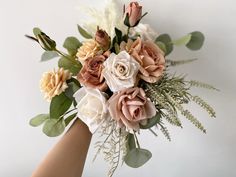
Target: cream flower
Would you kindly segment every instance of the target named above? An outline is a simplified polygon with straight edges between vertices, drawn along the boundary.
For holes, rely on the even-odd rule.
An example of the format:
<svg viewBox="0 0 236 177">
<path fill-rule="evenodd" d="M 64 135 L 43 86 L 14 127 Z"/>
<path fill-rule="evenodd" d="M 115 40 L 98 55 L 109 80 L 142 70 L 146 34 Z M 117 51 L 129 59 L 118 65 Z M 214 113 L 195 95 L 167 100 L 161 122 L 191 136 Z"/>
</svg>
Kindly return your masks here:
<svg viewBox="0 0 236 177">
<path fill-rule="evenodd" d="M 105 93 L 100 92 L 98 89 L 94 89 L 83 87 L 77 91 L 74 95 L 75 99 L 77 103 L 77 109 L 78 111 L 77 116 L 88 126 L 91 133 L 95 133 L 95 132 L 103 122 L 109 118 L 109 115 L 108 110 L 106 106 L 106 102 L 107 102 Z"/>
<path fill-rule="evenodd" d="M 131 28 L 131 36 L 140 35 L 141 39 L 145 41 L 147 40 L 154 41 L 157 37 L 158 36 L 157 32 L 153 31 L 155 30 L 151 28 L 149 24 L 145 24 L 139 23 L 138 26 L 137 26 L 133 28 Z"/>
<path fill-rule="evenodd" d="M 71 73 L 67 70 L 62 69 L 64 68 L 59 68 L 58 71 L 53 70 L 53 71 L 48 72 L 44 73 L 40 82 L 40 87 L 41 91 L 45 93 L 45 99 L 49 101 L 55 96 L 60 94 L 65 91 L 66 88 L 68 87 L 66 81 L 67 80 L 71 78 Z"/>
<path fill-rule="evenodd" d="M 85 41 L 82 46 L 78 49 L 78 51 L 76 55 L 81 63 L 83 64 L 87 58 L 96 56 L 97 55 L 102 54 L 102 50 L 100 46 L 95 40 L 91 39 L 92 40 Z"/>
<path fill-rule="evenodd" d="M 107 84 L 111 90 L 111 91 L 115 92 L 120 90 L 124 88 L 129 88 L 134 86 L 137 80 L 137 74 L 139 70 L 140 65 L 136 62 L 134 58 L 127 53 L 126 51 L 122 51 L 117 55 L 113 53 L 110 55 L 108 59 L 104 62 L 104 66 L 103 75 L 105 78 Z"/>
</svg>

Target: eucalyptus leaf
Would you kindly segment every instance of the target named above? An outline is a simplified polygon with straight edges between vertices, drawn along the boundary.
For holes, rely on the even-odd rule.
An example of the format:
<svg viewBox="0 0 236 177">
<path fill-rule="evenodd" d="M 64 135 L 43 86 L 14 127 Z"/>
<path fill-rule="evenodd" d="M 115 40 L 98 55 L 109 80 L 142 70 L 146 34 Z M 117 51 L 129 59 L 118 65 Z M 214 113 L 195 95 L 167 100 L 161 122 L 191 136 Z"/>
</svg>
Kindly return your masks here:
<svg viewBox="0 0 236 177">
<path fill-rule="evenodd" d="M 82 45 L 80 41 L 75 37 L 68 37 L 67 39 L 66 37 L 65 43 L 64 41 L 63 47 L 67 49 L 70 55 L 74 56 L 77 52 L 78 48 Z"/>
<path fill-rule="evenodd" d="M 47 61 L 54 58 L 59 57 L 58 53 L 55 51 L 46 51 L 42 54 L 41 59 L 41 61 Z"/>
<path fill-rule="evenodd" d="M 75 113 L 69 116 L 65 119 L 65 126 L 66 126 L 76 117 L 77 113 Z"/>
<path fill-rule="evenodd" d="M 160 113 L 158 113 L 152 118 L 147 120 L 147 123 L 144 125 L 140 124 L 140 128 L 143 129 L 148 129 L 158 124 L 160 121 L 161 116 Z"/>
<path fill-rule="evenodd" d="M 67 82 L 68 87 L 65 91 L 65 95 L 73 101 L 74 99 L 74 97 L 73 96 L 76 91 L 80 88 L 77 84 L 73 82 L 69 82 L 68 84 Z"/>
<path fill-rule="evenodd" d="M 190 33 L 191 35 L 191 39 L 187 45 L 186 43 L 186 47 L 190 49 L 191 50 L 197 50 L 201 49 L 204 43 L 205 39 L 204 35 L 202 35 L 204 34 L 198 31 L 197 31 Z"/>
<path fill-rule="evenodd" d="M 45 120 L 49 119 L 49 114 L 40 114 L 36 116 L 31 119 L 29 123 L 31 126 L 35 127 L 39 126 L 45 122 L 43 121 L 47 121 Z"/>
<path fill-rule="evenodd" d="M 79 32 L 84 38 L 89 39 L 93 38 L 88 32 L 79 25 L 78 24 L 78 28 Z"/>
<path fill-rule="evenodd" d="M 173 44 L 177 46 L 186 45 L 189 43 L 192 37 L 192 35 L 190 34 L 187 35 L 177 40 L 171 42 L 173 43 Z"/>
<path fill-rule="evenodd" d="M 166 51 L 165 54 L 166 56 L 170 54 L 173 50 L 173 46 L 171 38 L 168 34 L 164 34 L 160 35 L 156 38 L 155 43 L 159 42 L 163 42 L 161 43 L 165 44 Z"/>
<path fill-rule="evenodd" d="M 72 100 L 66 96 L 64 92 L 62 93 L 61 94 L 54 97 L 53 98 L 50 105 L 50 118 L 55 119 L 61 118 L 59 117 L 64 114 L 70 107 L 72 103 Z"/>
<path fill-rule="evenodd" d="M 48 119 L 45 123 L 43 127 L 43 131 L 46 135 L 50 137 L 54 137 L 58 136 L 64 132 L 65 128 L 65 123 L 64 119 L 58 119 L 60 120 L 54 119 Z"/>
<path fill-rule="evenodd" d="M 145 149 L 142 149 L 136 148 L 128 152 L 124 159 L 126 164 L 131 167 L 134 168 L 138 168 L 145 164 L 152 156 L 151 152 Z"/>
<path fill-rule="evenodd" d="M 127 136 L 127 148 L 129 151 L 136 148 L 136 146 L 135 139 L 133 134 L 129 133 Z"/>
<path fill-rule="evenodd" d="M 166 45 L 162 42 L 161 41 L 157 41 L 156 44 L 156 46 L 157 44 L 159 48 L 165 53 L 167 53 Z"/>
<path fill-rule="evenodd" d="M 77 75 L 80 70 L 82 66 L 83 65 L 79 66 L 75 65 L 75 64 L 66 58 L 65 57 L 61 57 L 58 62 L 58 66 L 65 69 L 70 71 L 73 75 Z"/>
</svg>

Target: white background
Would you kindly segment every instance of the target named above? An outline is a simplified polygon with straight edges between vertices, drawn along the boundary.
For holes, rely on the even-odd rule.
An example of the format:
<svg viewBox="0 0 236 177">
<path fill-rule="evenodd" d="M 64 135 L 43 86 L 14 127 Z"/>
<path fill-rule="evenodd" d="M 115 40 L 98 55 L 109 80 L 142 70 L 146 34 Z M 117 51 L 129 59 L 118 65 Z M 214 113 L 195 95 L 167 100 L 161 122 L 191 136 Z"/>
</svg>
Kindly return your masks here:
<svg viewBox="0 0 236 177">
<path fill-rule="evenodd" d="M 173 68 L 179 73 L 188 73 L 189 78 L 200 80 L 211 83 L 221 90 L 221 92 L 213 92 L 202 90 L 195 91 L 208 101 L 217 111 L 217 119 L 212 120 L 196 106 L 191 109 L 197 115 L 207 128 L 208 132 L 206 136 L 193 127 L 188 121 L 184 121 L 184 130 L 179 129 L 168 126 L 172 136 L 172 142 L 168 142 L 161 134 L 158 138 L 153 137 L 149 132 L 145 133 L 140 137 L 142 146 L 151 150 L 154 156 L 144 167 L 137 169 L 132 169 L 125 166 L 119 168 L 115 176 L 120 177 L 212 177 L 236 177 L 236 162 L 236 100 L 236 68 L 236 41 L 236 5 L 235 0 L 199 0 L 195 1 L 185 0 L 145 0 L 139 2 L 144 5 L 144 11 L 148 11 L 149 15 L 145 17 L 145 21 L 151 24 L 160 33 L 168 32 L 175 39 L 191 31 L 200 30 L 206 34 L 206 42 L 204 48 L 197 52 L 190 52 L 185 48 L 177 48 L 171 58 L 175 59 L 200 58 L 193 64 Z M 104 0 L 89 1 L 83 0 L 43 0 L 39 1 L 31 0 L 0 0 L 0 122 L 0 177 L 26 177 L 30 175 L 47 152 L 60 138 L 48 138 L 41 132 L 41 128 L 33 128 L 28 125 L 29 119 L 39 113 L 44 113 L 48 111 L 48 105 L 43 99 L 38 87 L 38 83 L 42 73 L 55 67 L 56 62 L 40 63 L 39 61 L 42 51 L 37 44 L 24 38 L 24 34 L 31 34 L 32 27 L 39 26 L 57 41 L 60 46 L 66 37 L 71 35 L 78 36 L 76 26 L 83 18 L 83 14 L 74 7 L 83 4 L 100 7 Z M 100 157 L 96 162 L 92 163 L 94 152 L 93 146 L 91 146 L 84 173 L 84 177 L 105 176 L 108 165 Z M 94 137 L 93 142 L 97 139 Z"/>
</svg>

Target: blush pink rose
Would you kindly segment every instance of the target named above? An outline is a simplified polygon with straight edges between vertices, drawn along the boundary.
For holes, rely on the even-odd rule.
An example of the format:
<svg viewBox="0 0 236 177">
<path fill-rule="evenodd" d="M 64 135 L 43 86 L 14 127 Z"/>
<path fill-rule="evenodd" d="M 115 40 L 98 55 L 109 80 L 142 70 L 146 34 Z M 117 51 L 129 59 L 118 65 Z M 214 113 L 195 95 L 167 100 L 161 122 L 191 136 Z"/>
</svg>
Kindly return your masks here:
<svg viewBox="0 0 236 177">
<path fill-rule="evenodd" d="M 142 6 L 140 6 L 138 2 L 131 2 L 127 8 L 125 10 L 125 16 L 127 16 L 128 14 L 129 20 L 129 26 L 132 27 L 136 26 L 141 19 L 142 15 Z"/>
<path fill-rule="evenodd" d="M 147 98 L 143 89 L 142 88 L 134 87 L 136 88 L 131 88 L 125 89 L 119 92 L 116 92 L 108 101 L 108 109 L 110 113 L 111 117 L 117 121 L 121 127 L 124 126 L 129 130 L 133 130 L 137 131 L 140 127 L 139 124 L 146 121 L 146 120 L 155 116 L 156 114 L 156 109 L 153 103 Z"/>
</svg>

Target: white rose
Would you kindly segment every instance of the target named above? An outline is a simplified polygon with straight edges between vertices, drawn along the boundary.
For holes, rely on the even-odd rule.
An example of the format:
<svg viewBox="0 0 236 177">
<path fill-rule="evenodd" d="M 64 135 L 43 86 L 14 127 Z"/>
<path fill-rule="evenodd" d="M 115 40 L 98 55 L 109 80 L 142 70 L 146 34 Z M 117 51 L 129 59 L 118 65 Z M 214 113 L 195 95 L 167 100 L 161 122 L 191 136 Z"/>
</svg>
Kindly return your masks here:
<svg viewBox="0 0 236 177">
<path fill-rule="evenodd" d="M 151 25 L 139 23 L 138 26 L 137 26 L 131 30 L 131 36 L 140 35 L 141 39 L 145 41 L 148 40 L 154 41 L 158 35 L 150 26 Z"/>
<path fill-rule="evenodd" d="M 124 50 L 117 55 L 113 53 L 107 59 L 104 63 L 103 75 L 105 79 L 107 84 L 111 90 L 111 91 L 115 92 L 121 90 L 125 88 L 129 88 L 134 86 L 136 82 L 137 78 L 137 74 L 139 70 L 140 66 L 138 62 Z"/>
<path fill-rule="evenodd" d="M 95 132 L 98 128 L 109 116 L 109 114 L 106 106 L 106 102 L 107 102 L 105 93 L 100 92 L 98 89 L 94 89 L 83 87 L 77 91 L 74 95 L 75 99 L 77 103 L 77 112 L 78 110 L 77 116 L 88 126 L 91 133 L 95 133 Z"/>
</svg>

